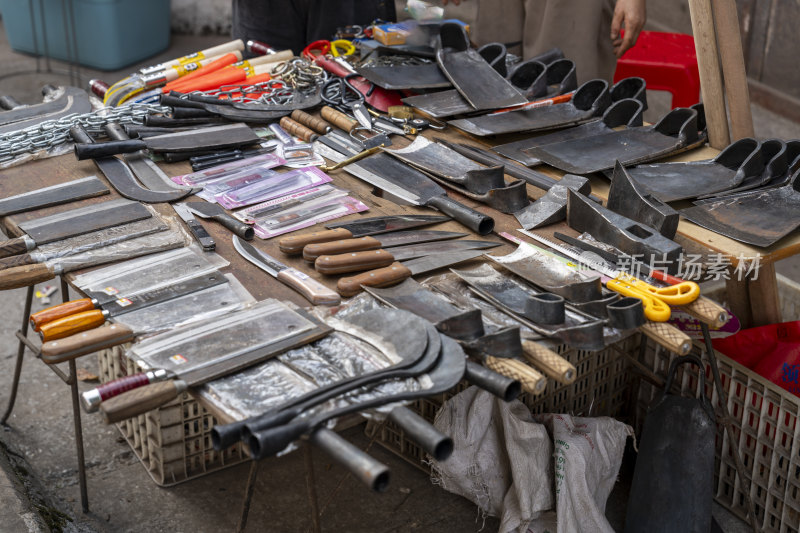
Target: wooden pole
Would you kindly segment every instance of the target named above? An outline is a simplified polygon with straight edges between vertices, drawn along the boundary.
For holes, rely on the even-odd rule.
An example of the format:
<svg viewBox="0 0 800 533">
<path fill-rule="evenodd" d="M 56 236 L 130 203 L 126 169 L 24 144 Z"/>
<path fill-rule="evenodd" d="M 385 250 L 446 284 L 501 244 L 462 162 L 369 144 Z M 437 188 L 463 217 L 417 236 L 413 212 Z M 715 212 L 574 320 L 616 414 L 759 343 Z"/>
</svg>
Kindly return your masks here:
<svg viewBox="0 0 800 533">
<path fill-rule="evenodd" d="M 705 111 L 709 142 L 712 147 L 720 150 L 724 148 L 730 143 L 719 59 L 710 0 L 688 0 L 701 84 L 701 90 Z"/>
<path fill-rule="evenodd" d="M 730 118 L 730 130 L 732 141 L 754 136 L 754 132 L 744 60 L 737 8 L 734 0 L 711 0 L 716 35 L 723 75 L 725 92 Z"/>
</svg>

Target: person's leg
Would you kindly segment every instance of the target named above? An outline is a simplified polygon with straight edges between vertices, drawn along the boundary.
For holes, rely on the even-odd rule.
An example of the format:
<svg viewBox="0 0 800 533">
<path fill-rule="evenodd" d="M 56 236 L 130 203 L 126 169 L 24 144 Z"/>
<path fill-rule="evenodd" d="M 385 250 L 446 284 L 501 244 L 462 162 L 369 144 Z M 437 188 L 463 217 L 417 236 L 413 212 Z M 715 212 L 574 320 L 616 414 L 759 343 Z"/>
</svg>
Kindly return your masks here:
<svg viewBox="0 0 800 533">
<path fill-rule="evenodd" d="M 476 19 L 471 28 L 471 40 L 478 46 L 493 42 L 500 42 L 507 45 L 521 42 L 523 38 L 523 23 L 524 17 L 523 0 L 478 0 L 478 5 Z M 519 54 L 521 50 L 519 46 L 509 47 L 509 52 Z"/>
<path fill-rule="evenodd" d="M 291 49 L 297 54 L 305 47 L 305 18 L 301 14 L 294 0 L 232 0 L 232 30 L 233 38 L 250 39 L 262 41 L 278 50 Z"/>
<path fill-rule="evenodd" d="M 556 46 L 562 49 L 566 58 L 573 60 L 576 64 L 578 79 L 580 83 L 596 78 L 612 80 L 616 62 L 610 37 L 610 28 L 615 0 L 525 0 L 524 30 L 523 45 L 525 58 L 536 56 Z"/>
</svg>

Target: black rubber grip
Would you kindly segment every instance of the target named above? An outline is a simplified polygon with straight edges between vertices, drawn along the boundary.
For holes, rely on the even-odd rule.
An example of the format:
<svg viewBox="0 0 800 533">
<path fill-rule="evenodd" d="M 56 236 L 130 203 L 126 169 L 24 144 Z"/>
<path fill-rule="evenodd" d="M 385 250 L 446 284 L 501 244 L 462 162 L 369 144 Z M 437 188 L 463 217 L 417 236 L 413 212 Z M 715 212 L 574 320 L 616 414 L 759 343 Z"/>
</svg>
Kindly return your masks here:
<svg viewBox="0 0 800 533">
<path fill-rule="evenodd" d="M 173 107 L 171 115 L 175 119 L 200 118 L 206 117 L 206 118 L 218 116 L 203 109 L 188 107 Z"/>
<path fill-rule="evenodd" d="M 220 425 L 216 425 L 211 429 L 212 445 L 216 451 L 222 451 L 232 446 L 241 440 L 242 434 L 242 428 L 244 427 L 245 421 L 238 421 L 228 424 Z"/>
<path fill-rule="evenodd" d="M 471 383 L 489 392 L 499 398 L 507 402 L 516 399 L 521 391 L 521 382 L 503 375 L 477 364 L 472 361 L 467 361 L 465 374 L 464 377 Z"/>
<path fill-rule="evenodd" d="M 212 217 L 218 222 L 236 235 L 246 240 L 252 240 L 255 235 L 254 230 L 252 226 L 244 223 L 237 219 L 227 214 L 221 214 Z"/>
<path fill-rule="evenodd" d="M 179 93 L 172 92 L 169 94 L 163 94 L 160 98 L 160 104 L 164 106 L 173 107 L 193 108 L 198 109 L 204 109 L 204 105 L 203 103 L 181 98 L 177 96 Z"/>
<path fill-rule="evenodd" d="M 224 123 L 228 123 L 230 122 L 219 117 L 215 117 L 201 118 L 203 117 L 194 118 L 176 119 L 168 117 L 149 115 L 145 118 L 145 126 L 164 127 L 199 126 L 205 126 L 218 125 Z"/>
<path fill-rule="evenodd" d="M 486 235 L 490 233 L 494 230 L 495 222 L 493 218 L 456 201 L 451 199 L 445 195 L 432 197 L 425 205 L 433 207 L 481 235 Z"/>
<path fill-rule="evenodd" d="M 119 123 L 109 123 L 104 126 L 104 130 L 110 139 L 116 141 L 129 140 L 130 136 Z"/>
<path fill-rule="evenodd" d="M 75 143 L 75 153 L 78 160 L 95 159 L 112 156 L 118 154 L 136 152 L 147 148 L 146 142 L 138 139 L 131 139 L 122 141 L 112 141 L 101 143 Z"/>
</svg>

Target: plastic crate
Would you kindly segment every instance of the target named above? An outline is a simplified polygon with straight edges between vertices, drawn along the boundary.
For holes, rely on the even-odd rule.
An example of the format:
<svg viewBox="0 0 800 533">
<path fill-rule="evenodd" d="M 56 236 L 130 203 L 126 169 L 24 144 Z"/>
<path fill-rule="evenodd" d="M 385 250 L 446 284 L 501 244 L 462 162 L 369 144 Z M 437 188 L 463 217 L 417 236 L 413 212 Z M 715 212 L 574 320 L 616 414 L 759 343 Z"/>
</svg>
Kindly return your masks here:
<svg viewBox="0 0 800 533">
<path fill-rule="evenodd" d="M 221 452 L 214 451 L 210 433 L 216 422 L 215 418 L 187 393 L 183 393 L 180 397 L 159 408 L 116 424 L 118 429 L 156 484 L 160 486 L 171 486 L 249 460 L 247 453 L 240 442 Z M 101 381 L 105 382 L 141 371 L 133 362 L 124 355 L 125 347 L 116 347 L 98 352 L 99 374 Z"/>
<path fill-rule="evenodd" d="M 35 53 L 66 61 L 72 60 L 85 66 L 105 70 L 116 70 L 158 53 L 168 47 L 170 35 L 170 2 L 162 0 L 72 0 L 0 0 L 0 9 L 9 43 L 13 50 L 30 53 Z M 70 27 L 74 22 L 74 36 Z"/>
<path fill-rule="evenodd" d="M 572 349 L 563 344 L 555 350 L 576 367 L 577 380 L 569 385 L 560 384 L 549 378 L 545 392 L 535 396 L 523 393 L 519 398 L 534 414 L 547 413 L 566 413 L 627 418 L 631 394 L 625 354 L 637 354 L 641 341 L 641 335 L 634 335 L 610 346 L 603 350 L 594 352 Z M 428 456 L 422 449 L 406 436 L 402 429 L 389 421 L 381 423 L 370 420 L 365 427 L 366 435 L 413 465 L 430 474 Z M 470 385 L 463 381 L 459 386 L 448 393 L 418 400 L 409 407 L 430 422 L 434 421 L 436 414 L 445 401 Z"/>
</svg>

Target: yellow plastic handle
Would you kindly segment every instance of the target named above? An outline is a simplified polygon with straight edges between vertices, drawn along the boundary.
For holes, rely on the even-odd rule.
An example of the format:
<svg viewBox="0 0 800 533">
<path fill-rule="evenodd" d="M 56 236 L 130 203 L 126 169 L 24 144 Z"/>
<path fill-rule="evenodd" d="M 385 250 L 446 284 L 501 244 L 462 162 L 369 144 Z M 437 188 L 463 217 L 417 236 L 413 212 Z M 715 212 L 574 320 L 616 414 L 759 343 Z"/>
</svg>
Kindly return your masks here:
<svg viewBox="0 0 800 533">
<path fill-rule="evenodd" d="M 355 47 L 351 41 L 344 39 L 337 40 L 331 41 L 330 46 L 331 53 L 334 57 L 343 56 L 347 56 L 351 55 L 355 53 Z"/>
<path fill-rule="evenodd" d="M 686 305 L 691 303 L 697 299 L 700 295 L 700 288 L 696 283 L 689 281 L 685 281 L 678 284 L 664 287 L 655 287 L 637 278 L 626 275 L 617 277 L 639 290 L 648 293 L 662 301 L 670 305 Z"/>
<path fill-rule="evenodd" d="M 654 322 L 666 322 L 671 317 L 671 311 L 669 306 L 659 298 L 652 295 L 647 291 L 642 290 L 625 280 L 617 278 L 606 283 L 607 288 L 623 295 L 638 298 L 642 301 L 646 318 Z"/>
</svg>

